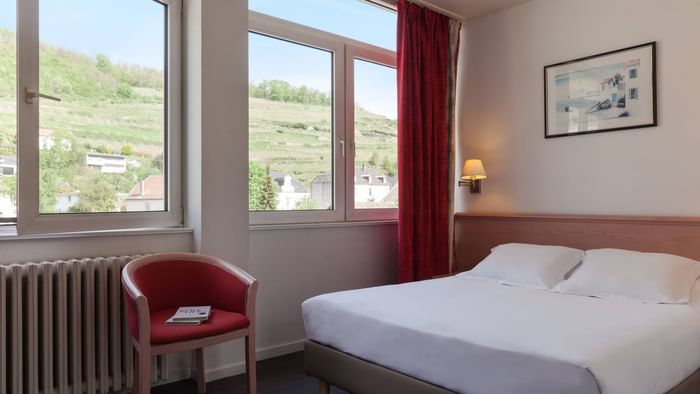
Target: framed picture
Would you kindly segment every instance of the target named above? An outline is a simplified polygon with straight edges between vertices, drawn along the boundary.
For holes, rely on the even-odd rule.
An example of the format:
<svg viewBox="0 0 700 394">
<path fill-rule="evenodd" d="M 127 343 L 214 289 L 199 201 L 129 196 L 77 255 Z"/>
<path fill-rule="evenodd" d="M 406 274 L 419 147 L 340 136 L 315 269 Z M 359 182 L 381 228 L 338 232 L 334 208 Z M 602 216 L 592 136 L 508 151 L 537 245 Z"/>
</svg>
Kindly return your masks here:
<svg viewBox="0 0 700 394">
<path fill-rule="evenodd" d="M 559 137 L 657 126 L 656 93 L 656 42 L 645 44 L 556 64 L 544 67 L 545 93 L 545 138 Z"/>
</svg>

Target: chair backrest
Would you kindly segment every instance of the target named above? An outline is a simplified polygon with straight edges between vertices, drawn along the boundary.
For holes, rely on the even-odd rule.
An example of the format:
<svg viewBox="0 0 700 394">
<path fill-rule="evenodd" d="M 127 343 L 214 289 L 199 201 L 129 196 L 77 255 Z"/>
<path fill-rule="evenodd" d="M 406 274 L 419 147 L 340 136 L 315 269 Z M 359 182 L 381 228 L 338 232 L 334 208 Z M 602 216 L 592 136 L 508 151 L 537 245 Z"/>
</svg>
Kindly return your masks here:
<svg viewBox="0 0 700 394">
<path fill-rule="evenodd" d="M 148 300 L 149 309 L 152 311 L 170 307 L 207 305 L 224 310 L 245 314 L 246 302 L 246 292 L 248 285 L 255 280 L 238 268 L 229 263 L 215 257 L 189 253 L 160 253 L 135 259 L 126 266 L 125 272 Z"/>
</svg>

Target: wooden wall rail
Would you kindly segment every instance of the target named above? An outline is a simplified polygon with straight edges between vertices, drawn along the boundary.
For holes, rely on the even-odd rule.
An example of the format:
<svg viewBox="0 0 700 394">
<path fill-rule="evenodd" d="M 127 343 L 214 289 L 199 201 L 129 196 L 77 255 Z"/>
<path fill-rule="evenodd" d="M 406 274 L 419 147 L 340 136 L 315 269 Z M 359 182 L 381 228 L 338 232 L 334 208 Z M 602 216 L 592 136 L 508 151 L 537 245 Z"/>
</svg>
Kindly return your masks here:
<svg viewBox="0 0 700 394">
<path fill-rule="evenodd" d="M 486 256 L 492 247 L 503 243 L 514 242 L 568 246 L 582 249 L 605 248 L 618 248 L 654 252 L 670 253 L 700 260 L 700 217 L 612 216 L 590 215 L 556 215 L 476 214 L 456 213 L 455 218 L 455 240 L 458 270 L 470 269 Z"/>
</svg>

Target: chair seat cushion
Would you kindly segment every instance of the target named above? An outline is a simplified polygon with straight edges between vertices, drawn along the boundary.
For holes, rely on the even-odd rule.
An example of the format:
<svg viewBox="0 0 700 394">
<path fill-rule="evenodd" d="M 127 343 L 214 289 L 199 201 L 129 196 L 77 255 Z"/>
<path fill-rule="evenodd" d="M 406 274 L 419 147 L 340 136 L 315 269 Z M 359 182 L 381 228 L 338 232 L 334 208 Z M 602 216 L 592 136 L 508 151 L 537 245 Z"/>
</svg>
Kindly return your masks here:
<svg viewBox="0 0 700 394">
<path fill-rule="evenodd" d="M 175 314 L 177 307 L 173 307 L 151 312 L 151 344 L 165 344 L 196 339 L 223 334 L 248 327 L 250 323 L 249 319 L 244 315 L 238 313 L 212 308 L 209 319 L 199 325 L 180 325 L 166 324 L 166 321 Z"/>
</svg>

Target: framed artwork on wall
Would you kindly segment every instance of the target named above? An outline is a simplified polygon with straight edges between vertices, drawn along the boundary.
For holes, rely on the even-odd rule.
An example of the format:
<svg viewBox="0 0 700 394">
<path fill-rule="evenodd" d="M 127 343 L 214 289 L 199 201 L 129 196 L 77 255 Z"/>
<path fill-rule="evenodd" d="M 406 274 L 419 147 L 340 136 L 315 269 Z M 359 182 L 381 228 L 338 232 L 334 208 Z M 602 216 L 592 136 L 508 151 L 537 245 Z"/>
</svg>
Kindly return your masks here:
<svg viewBox="0 0 700 394">
<path fill-rule="evenodd" d="M 546 66 L 544 68 L 545 96 L 545 138 L 550 138 L 657 126 L 656 83 L 656 41 L 636 46 Z"/>
</svg>

